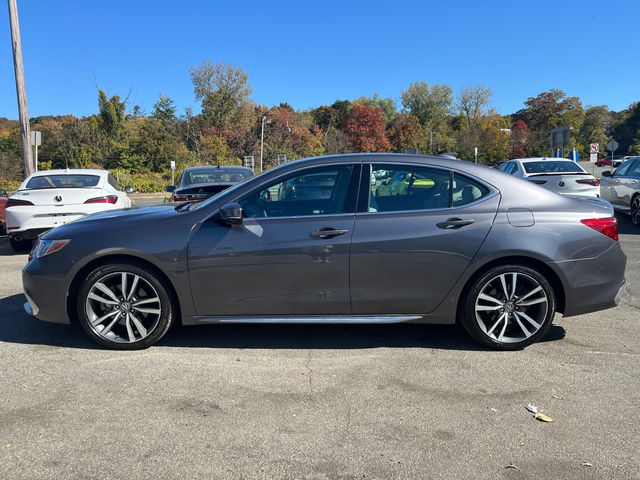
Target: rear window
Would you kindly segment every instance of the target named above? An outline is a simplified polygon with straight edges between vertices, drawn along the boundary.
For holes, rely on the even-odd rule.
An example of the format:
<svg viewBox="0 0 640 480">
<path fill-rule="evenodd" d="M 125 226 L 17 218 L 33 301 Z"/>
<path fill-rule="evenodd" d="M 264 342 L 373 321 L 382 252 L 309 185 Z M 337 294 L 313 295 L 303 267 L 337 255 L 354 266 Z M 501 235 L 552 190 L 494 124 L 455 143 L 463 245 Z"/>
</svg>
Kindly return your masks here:
<svg viewBox="0 0 640 480">
<path fill-rule="evenodd" d="M 100 180 L 100 177 L 96 175 L 42 175 L 32 177 L 27 183 L 25 189 L 47 189 L 70 188 L 91 188 L 97 186 Z"/>
<path fill-rule="evenodd" d="M 186 178 L 186 184 L 213 183 L 222 182 L 239 182 L 252 175 L 250 171 L 242 169 L 214 168 L 210 169 L 199 169 L 185 172 Z"/>
<path fill-rule="evenodd" d="M 522 163 L 527 174 L 561 173 L 585 173 L 581 168 L 581 167 L 574 162 L 570 161 L 554 161 L 549 160 L 545 161 L 538 161 Z"/>
</svg>

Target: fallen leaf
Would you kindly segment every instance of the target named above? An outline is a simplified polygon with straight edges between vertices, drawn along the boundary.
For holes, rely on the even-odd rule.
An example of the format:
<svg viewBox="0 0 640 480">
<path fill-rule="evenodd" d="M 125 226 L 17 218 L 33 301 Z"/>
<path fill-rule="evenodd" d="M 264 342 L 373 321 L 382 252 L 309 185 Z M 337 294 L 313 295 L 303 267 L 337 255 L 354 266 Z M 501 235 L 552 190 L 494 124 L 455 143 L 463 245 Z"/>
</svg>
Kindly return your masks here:
<svg viewBox="0 0 640 480">
<path fill-rule="evenodd" d="M 537 406 L 535 406 L 530 403 L 525 407 L 529 412 L 536 414 L 540 411 Z"/>
<path fill-rule="evenodd" d="M 562 400 L 562 397 L 556 395 L 552 395 L 552 398 Z"/>
<path fill-rule="evenodd" d="M 549 423 L 554 421 L 552 418 L 542 413 L 536 413 L 534 416 L 534 418 L 540 421 Z"/>
<path fill-rule="evenodd" d="M 581 462 L 581 466 L 586 467 L 593 467 L 592 463 L 588 462 Z"/>
<path fill-rule="evenodd" d="M 3 445 L 3 448 L 6 449 L 11 447 L 12 445 L 11 443 L 7 443 Z"/>
<path fill-rule="evenodd" d="M 497 412 L 497 409 L 496 409 L 492 407 L 489 409 L 493 412 Z"/>
<path fill-rule="evenodd" d="M 516 465 L 512 463 L 510 463 L 510 464 L 504 467 L 504 468 L 508 469 L 512 469 L 519 470 L 519 467 Z"/>
<path fill-rule="evenodd" d="M 21 387 L 26 389 L 27 388 L 28 388 L 26 384 L 21 384 Z"/>
</svg>

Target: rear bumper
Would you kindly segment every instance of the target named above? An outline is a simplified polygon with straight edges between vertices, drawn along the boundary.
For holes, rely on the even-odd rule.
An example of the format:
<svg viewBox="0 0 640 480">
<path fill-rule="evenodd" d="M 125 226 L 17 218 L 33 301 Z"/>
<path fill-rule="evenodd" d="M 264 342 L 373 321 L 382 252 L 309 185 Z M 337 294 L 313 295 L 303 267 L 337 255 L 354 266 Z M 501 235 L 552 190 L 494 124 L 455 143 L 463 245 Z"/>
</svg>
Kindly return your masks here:
<svg viewBox="0 0 640 480">
<path fill-rule="evenodd" d="M 55 227 L 84 217 L 91 214 L 114 209 L 121 208 L 118 206 L 112 206 L 108 204 L 83 204 L 81 205 L 72 205 L 56 207 L 36 206 L 21 206 L 8 208 L 6 211 L 6 224 L 8 233 L 23 233 L 27 231 L 34 230 L 45 231 Z"/>
<path fill-rule="evenodd" d="M 617 241 L 601 255 L 595 258 L 557 263 L 553 265 L 561 269 L 566 279 L 565 290 L 565 317 L 578 315 L 608 309 L 618 305 L 624 290 L 625 281 L 626 257 Z"/>
</svg>

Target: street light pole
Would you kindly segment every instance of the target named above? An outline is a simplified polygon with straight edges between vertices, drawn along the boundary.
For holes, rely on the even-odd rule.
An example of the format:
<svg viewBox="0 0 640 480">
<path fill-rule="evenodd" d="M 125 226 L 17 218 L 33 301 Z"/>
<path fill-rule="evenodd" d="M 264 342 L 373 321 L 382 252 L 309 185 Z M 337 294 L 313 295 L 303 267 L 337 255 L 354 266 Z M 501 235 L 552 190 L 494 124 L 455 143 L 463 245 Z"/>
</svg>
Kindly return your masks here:
<svg viewBox="0 0 640 480">
<path fill-rule="evenodd" d="M 24 75 L 24 68 L 22 54 L 20 33 L 18 15 L 16 0 L 8 0 L 9 13 L 12 42 L 14 66 L 18 104 L 23 157 L 23 165 L 25 177 L 32 175 L 35 171 L 33 162 L 33 158 L 30 141 L 30 132 Z"/>
<path fill-rule="evenodd" d="M 266 116 L 263 115 L 262 119 L 261 128 L 261 135 L 260 156 L 260 172 L 264 171 L 263 170 L 263 157 L 264 137 L 264 130 L 265 126 Z"/>
</svg>

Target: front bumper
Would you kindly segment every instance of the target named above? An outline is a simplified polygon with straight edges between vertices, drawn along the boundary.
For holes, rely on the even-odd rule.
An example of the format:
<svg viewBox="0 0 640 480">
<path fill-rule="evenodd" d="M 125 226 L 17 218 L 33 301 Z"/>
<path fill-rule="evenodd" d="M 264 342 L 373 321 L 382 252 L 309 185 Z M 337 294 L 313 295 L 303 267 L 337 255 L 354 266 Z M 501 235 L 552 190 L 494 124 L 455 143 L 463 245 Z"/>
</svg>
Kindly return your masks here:
<svg viewBox="0 0 640 480">
<path fill-rule="evenodd" d="M 71 323 L 67 313 L 67 302 L 68 282 L 67 278 L 68 266 L 63 262 L 57 262 L 44 268 L 40 259 L 32 259 L 24 268 L 22 274 L 23 289 L 28 301 L 24 306 L 25 311 L 30 315 L 40 320 L 57 323 L 67 324 Z"/>
</svg>

